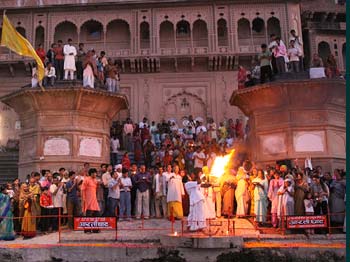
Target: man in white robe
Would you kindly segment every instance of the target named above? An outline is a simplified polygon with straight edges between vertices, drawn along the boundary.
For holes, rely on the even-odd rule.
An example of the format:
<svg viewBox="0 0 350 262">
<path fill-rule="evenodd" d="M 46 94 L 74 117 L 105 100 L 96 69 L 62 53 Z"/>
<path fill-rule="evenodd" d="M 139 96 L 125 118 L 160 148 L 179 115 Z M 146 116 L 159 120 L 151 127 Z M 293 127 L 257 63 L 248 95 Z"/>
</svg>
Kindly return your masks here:
<svg viewBox="0 0 350 262">
<path fill-rule="evenodd" d="M 190 181 L 185 184 L 186 191 L 188 192 L 190 200 L 190 208 L 188 218 L 188 227 L 190 231 L 194 231 L 201 230 L 205 228 L 206 228 L 206 219 L 205 215 L 204 198 L 203 194 L 201 193 L 200 186 L 197 181 Z"/>
<path fill-rule="evenodd" d="M 76 48 L 72 45 L 72 39 L 68 39 L 68 44 L 64 45 L 63 52 L 65 57 L 64 62 L 64 67 L 65 75 L 64 79 L 67 80 L 68 80 L 68 72 L 70 76 L 70 80 L 74 80 L 74 73 L 76 70 L 75 61 L 75 57 L 77 54 Z"/>
<path fill-rule="evenodd" d="M 216 218 L 215 207 L 215 197 L 214 193 L 213 188 L 210 184 L 211 181 L 206 181 L 209 177 L 209 167 L 205 166 L 202 168 L 203 172 L 202 176 L 200 178 L 202 181 L 201 189 L 201 193 L 204 195 L 205 209 L 205 215 L 207 219 L 214 219 Z"/>
<path fill-rule="evenodd" d="M 182 177 L 178 174 L 171 173 L 171 175 L 166 177 L 166 180 L 168 184 L 167 200 L 168 206 L 168 215 L 171 220 L 173 217 L 177 219 L 181 219 L 183 216 L 182 200 L 182 196 L 185 194 L 183 185 L 182 181 Z"/>
<path fill-rule="evenodd" d="M 248 185 L 246 181 L 246 175 L 244 171 L 243 167 L 240 167 L 238 171 L 237 177 L 238 179 L 237 187 L 235 193 L 235 194 L 237 205 L 236 217 L 243 217 L 247 215 L 248 211 L 248 202 L 250 198 L 249 192 L 248 189 Z"/>
</svg>

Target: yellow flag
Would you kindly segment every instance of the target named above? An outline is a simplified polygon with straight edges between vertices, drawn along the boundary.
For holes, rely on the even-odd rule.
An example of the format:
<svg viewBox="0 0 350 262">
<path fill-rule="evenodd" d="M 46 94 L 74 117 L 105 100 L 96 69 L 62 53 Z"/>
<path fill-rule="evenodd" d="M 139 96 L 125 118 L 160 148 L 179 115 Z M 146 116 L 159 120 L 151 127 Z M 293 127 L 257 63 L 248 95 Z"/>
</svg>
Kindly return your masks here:
<svg viewBox="0 0 350 262">
<path fill-rule="evenodd" d="M 43 63 L 37 54 L 35 50 L 28 40 L 21 35 L 13 26 L 5 14 L 3 16 L 3 25 L 2 29 L 1 46 L 5 46 L 16 53 L 20 55 L 34 58 L 37 64 L 37 69 L 38 81 L 41 81 L 44 77 L 45 71 Z"/>
</svg>

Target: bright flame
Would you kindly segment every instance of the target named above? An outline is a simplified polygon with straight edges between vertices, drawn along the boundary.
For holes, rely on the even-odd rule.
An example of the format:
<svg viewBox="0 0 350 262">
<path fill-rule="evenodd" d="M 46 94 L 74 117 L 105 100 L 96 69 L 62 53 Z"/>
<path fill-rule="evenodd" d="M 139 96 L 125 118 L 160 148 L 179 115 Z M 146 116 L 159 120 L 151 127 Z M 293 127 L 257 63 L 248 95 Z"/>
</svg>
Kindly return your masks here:
<svg viewBox="0 0 350 262">
<path fill-rule="evenodd" d="M 177 236 L 178 234 L 176 230 L 174 233 L 174 236 Z"/>
<path fill-rule="evenodd" d="M 227 154 L 223 156 L 217 156 L 214 161 L 213 165 L 212 165 L 210 173 L 211 175 L 216 177 L 220 177 L 224 174 L 229 162 L 233 155 L 235 151 L 236 150 L 232 149 L 229 154 Z"/>
</svg>

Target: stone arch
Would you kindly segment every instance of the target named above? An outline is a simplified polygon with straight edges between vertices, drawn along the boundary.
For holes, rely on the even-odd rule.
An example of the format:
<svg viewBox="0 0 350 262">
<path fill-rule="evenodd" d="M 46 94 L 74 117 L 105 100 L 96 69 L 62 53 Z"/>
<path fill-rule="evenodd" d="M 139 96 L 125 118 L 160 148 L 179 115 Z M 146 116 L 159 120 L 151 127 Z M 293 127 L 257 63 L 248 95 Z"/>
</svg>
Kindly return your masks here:
<svg viewBox="0 0 350 262">
<path fill-rule="evenodd" d="M 324 66 L 327 58 L 331 53 L 330 45 L 326 42 L 324 41 L 322 41 L 318 43 L 318 53 L 321 58 L 322 58 L 324 64 Z"/>
<path fill-rule="evenodd" d="M 163 21 L 160 25 L 159 34 L 160 44 L 160 48 L 174 48 L 175 46 L 175 39 L 174 24 L 169 21 Z"/>
<path fill-rule="evenodd" d="M 208 31 L 206 22 L 204 20 L 198 19 L 193 24 L 193 41 L 194 47 L 208 47 Z"/>
<path fill-rule="evenodd" d="M 180 20 L 176 25 L 176 41 L 177 47 L 181 48 L 186 47 L 190 47 L 191 45 L 191 31 L 190 24 L 189 22 L 185 20 Z"/>
<path fill-rule="evenodd" d="M 18 33 L 22 35 L 22 36 L 26 38 L 26 29 L 24 27 L 18 26 L 17 25 L 16 29 Z"/>
<path fill-rule="evenodd" d="M 40 25 L 40 26 L 37 27 L 35 31 L 35 47 L 36 47 L 41 43 L 43 46 L 44 48 L 45 36 L 45 31 L 44 27 Z"/>
<path fill-rule="evenodd" d="M 146 49 L 150 48 L 150 26 L 148 22 L 144 21 L 140 24 L 140 48 L 142 49 Z"/>
<path fill-rule="evenodd" d="M 110 21 L 107 25 L 106 30 L 106 44 L 112 47 L 112 49 L 130 49 L 131 41 L 130 25 L 125 20 L 119 19 L 118 19 Z"/>
<path fill-rule="evenodd" d="M 217 30 L 218 42 L 218 46 L 228 46 L 228 32 L 227 23 L 225 19 L 222 18 L 217 21 Z"/>
<path fill-rule="evenodd" d="M 256 45 L 262 45 L 260 44 L 266 43 L 266 32 L 265 23 L 263 19 L 259 17 L 256 17 L 252 22 L 252 30 L 253 44 Z"/>
<path fill-rule="evenodd" d="M 103 42 L 103 24 L 100 22 L 96 20 L 91 19 L 91 20 L 86 21 L 81 25 L 80 29 L 80 33 L 79 37 L 80 41 L 84 43 L 86 48 L 91 48 L 91 47 L 95 48 L 96 51 L 100 51 L 102 50 Z"/>
<path fill-rule="evenodd" d="M 207 116 L 207 107 L 205 102 L 200 97 L 195 94 L 188 92 L 184 90 L 167 98 L 162 108 L 165 109 L 161 112 L 165 115 L 162 116 L 163 119 L 169 119 L 171 118 L 176 119 L 178 124 L 181 125 L 181 121 L 185 116 L 191 115 L 195 118 L 197 117 L 201 117 L 206 120 Z"/>
<path fill-rule="evenodd" d="M 68 21 L 64 21 L 56 25 L 55 30 L 54 37 L 54 41 L 56 44 L 58 40 L 62 40 L 64 42 L 68 40 L 68 38 L 71 38 L 72 39 L 74 44 L 77 44 L 78 40 L 78 33 L 77 26 L 72 22 Z"/>
<path fill-rule="evenodd" d="M 342 52 L 343 66 L 343 70 L 346 70 L 346 43 L 347 42 L 343 43 L 342 48 Z"/>
<path fill-rule="evenodd" d="M 279 19 L 275 17 L 270 17 L 267 21 L 267 33 L 269 37 L 271 34 L 275 34 L 277 36 L 281 37 L 281 28 Z"/>
<path fill-rule="evenodd" d="M 248 46 L 250 45 L 251 35 L 251 29 L 249 20 L 245 18 L 242 18 L 238 20 L 237 24 L 237 28 L 238 42 L 239 46 Z"/>
</svg>

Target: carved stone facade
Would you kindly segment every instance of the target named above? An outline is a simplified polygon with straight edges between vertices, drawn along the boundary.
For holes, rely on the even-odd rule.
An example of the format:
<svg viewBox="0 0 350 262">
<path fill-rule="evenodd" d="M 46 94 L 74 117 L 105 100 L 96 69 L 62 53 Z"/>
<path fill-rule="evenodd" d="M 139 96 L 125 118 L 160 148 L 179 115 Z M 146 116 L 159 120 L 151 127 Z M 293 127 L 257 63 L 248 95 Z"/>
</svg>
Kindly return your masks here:
<svg viewBox="0 0 350 262">
<path fill-rule="evenodd" d="M 61 39 L 65 42 L 71 37 L 74 43 L 84 42 L 86 49 L 93 48 L 98 52 L 104 50 L 107 56 L 117 60 L 122 69 L 121 93 L 126 95 L 130 104 L 130 110 L 120 112 L 116 119 L 124 119 L 128 116 L 137 121 L 146 116 L 151 120 L 159 121 L 163 119 L 174 118 L 180 122 L 184 115 L 191 114 L 205 117 L 213 117 L 216 122 L 231 118 L 244 117 L 238 108 L 229 106 L 229 96 L 237 87 L 237 77 L 236 70 L 238 63 L 250 67 L 252 59 L 260 50 L 260 44 L 269 42 L 269 34 L 276 33 L 287 43 L 290 29 L 295 29 L 301 36 L 302 28 L 300 5 L 297 1 L 272 0 L 267 2 L 262 0 L 236 1 L 181 1 L 171 0 L 149 1 L 131 1 L 75 0 L 43 1 L 25 0 L 5 0 L 0 8 L 17 7 L 6 11 L 8 16 L 19 32 L 26 36 L 35 47 L 42 42 L 45 50 L 54 42 Z M 28 64 L 30 60 L 12 53 L 4 47 L 0 47 L 0 75 L 8 80 L 0 83 L 0 96 L 7 94 L 30 82 Z M 16 137 L 14 124 L 16 118 L 11 125 L 5 128 L 7 133 Z M 7 136 L 0 137 L 0 145 L 6 144 Z M 26 67 L 21 66 L 25 61 Z"/>
</svg>

